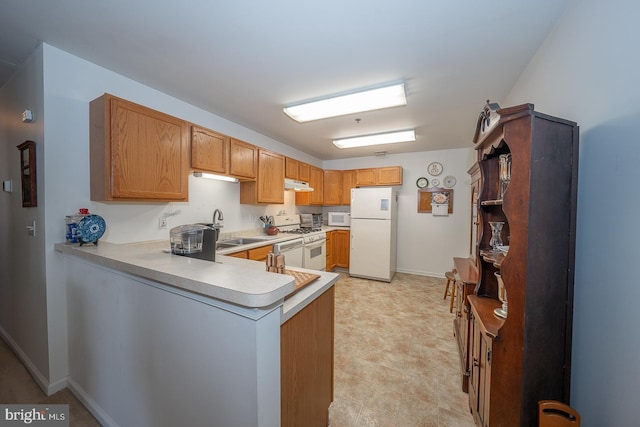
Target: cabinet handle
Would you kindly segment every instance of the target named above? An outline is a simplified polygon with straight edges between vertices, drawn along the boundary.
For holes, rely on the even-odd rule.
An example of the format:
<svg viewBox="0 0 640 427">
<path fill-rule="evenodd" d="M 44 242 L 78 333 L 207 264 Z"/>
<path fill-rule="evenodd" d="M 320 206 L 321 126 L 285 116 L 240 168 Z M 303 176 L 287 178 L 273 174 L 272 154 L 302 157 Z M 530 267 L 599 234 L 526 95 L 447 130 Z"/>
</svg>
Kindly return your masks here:
<svg viewBox="0 0 640 427">
<path fill-rule="evenodd" d="M 473 360 L 473 366 L 478 367 L 479 365 L 478 359 L 474 357 Z"/>
</svg>

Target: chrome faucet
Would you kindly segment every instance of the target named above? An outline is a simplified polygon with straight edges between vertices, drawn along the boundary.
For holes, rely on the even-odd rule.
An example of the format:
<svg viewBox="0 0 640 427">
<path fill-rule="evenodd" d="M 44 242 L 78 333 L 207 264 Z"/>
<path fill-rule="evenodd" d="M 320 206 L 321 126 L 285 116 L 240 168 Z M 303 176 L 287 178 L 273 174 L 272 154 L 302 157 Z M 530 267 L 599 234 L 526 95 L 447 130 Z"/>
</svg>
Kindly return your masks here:
<svg viewBox="0 0 640 427">
<path fill-rule="evenodd" d="M 224 217 L 223 212 L 219 209 L 215 209 L 214 213 L 213 214 L 213 222 L 214 226 L 218 228 L 222 228 L 222 226 L 219 221 L 224 221 Z M 216 216 L 218 219 L 218 221 L 216 221 Z"/>
</svg>

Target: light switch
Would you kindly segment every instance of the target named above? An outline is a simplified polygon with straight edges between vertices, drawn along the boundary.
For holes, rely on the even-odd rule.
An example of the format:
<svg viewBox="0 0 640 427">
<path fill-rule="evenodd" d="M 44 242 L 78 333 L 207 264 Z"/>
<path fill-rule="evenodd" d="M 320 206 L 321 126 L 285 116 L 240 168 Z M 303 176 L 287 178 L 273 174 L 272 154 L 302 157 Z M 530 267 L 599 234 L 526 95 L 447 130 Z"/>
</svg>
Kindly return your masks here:
<svg viewBox="0 0 640 427">
<path fill-rule="evenodd" d="M 10 180 L 7 180 L 3 181 L 3 191 L 10 193 L 12 192 L 12 180 L 8 179 Z"/>
<path fill-rule="evenodd" d="M 31 224 L 26 226 L 28 236 L 35 236 L 36 234 L 36 222 L 34 219 Z"/>
</svg>

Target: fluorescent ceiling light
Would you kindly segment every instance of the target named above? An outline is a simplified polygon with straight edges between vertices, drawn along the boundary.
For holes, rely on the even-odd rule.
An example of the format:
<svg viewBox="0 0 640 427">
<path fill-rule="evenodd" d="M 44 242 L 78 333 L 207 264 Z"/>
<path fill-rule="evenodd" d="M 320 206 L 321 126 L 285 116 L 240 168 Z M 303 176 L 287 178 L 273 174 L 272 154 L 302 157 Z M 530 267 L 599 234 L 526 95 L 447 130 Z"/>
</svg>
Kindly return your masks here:
<svg viewBox="0 0 640 427">
<path fill-rule="evenodd" d="M 374 145 L 395 143 L 404 142 L 415 141 L 415 130 L 409 130 L 362 136 L 338 139 L 334 140 L 333 143 L 337 148 L 350 148 Z"/>
<path fill-rule="evenodd" d="M 406 105 L 406 99 L 404 87 L 404 83 L 395 84 L 395 85 L 327 98 L 291 106 L 284 108 L 284 112 L 293 119 L 299 122 L 306 122 L 326 118 L 379 109 L 392 107 Z"/>
<path fill-rule="evenodd" d="M 199 177 L 224 181 L 233 182 L 239 182 L 239 180 L 235 178 L 227 176 L 200 172 L 198 171 L 194 171 L 194 177 Z"/>
</svg>

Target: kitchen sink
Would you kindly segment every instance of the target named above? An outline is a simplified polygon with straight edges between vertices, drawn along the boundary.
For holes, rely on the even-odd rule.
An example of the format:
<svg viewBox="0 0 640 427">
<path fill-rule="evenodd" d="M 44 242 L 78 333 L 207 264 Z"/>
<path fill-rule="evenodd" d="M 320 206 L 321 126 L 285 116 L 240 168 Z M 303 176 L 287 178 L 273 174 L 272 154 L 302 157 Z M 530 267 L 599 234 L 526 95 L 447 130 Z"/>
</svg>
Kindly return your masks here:
<svg viewBox="0 0 640 427">
<path fill-rule="evenodd" d="M 263 237 L 246 237 L 226 240 L 218 241 L 217 244 L 217 250 L 232 248 L 244 245 L 263 242 L 268 241 L 270 236 L 265 236 Z"/>
<path fill-rule="evenodd" d="M 249 244 L 261 242 L 263 242 L 265 239 L 257 237 L 246 237 L 242 238 L 239 238 L 221 241 L 218 242 L 218 245 L 226 245 L 233 246 Z"/>
</svg>

